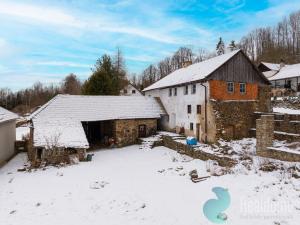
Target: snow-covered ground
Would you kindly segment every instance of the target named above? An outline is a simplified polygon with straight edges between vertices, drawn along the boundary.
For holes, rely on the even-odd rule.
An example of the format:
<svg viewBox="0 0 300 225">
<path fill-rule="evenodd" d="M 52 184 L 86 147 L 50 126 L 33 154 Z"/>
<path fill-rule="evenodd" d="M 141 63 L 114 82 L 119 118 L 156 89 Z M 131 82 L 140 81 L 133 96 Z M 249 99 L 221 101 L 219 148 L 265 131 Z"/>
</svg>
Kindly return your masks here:
<svg viewBox="0 0 300 225">
<path fill-rule="evenodd" d="M 195 160 L 164 147 L 158 147 L 151 149 L 145 146 L 134 145 L 125 148 L 96 151 L 92 162 L 82 162 L 78 164 L 65 167 L 49 167 L 29 172 L 17 172 L 27 161 L 26 154 L 19 154 L 0 170 L 0 225 L 34 225 L 38 224 L 49 225 L 57 224 L 70 225 L 94 224 L 117 225 L 123 224 L 128 225 L 188 225 L 211 224 L 203 214 L 202 208 L 206 201 L 216 197 L 211 188 L 216 187 L 227 188 L 231 197 L 231 204 L 225 212 L 229 218 L 226 224 L 235 225 L 268 225 L 280 224 L 298 225 L 300 220 L 300 180 L 291 177 L 283 171 L 263 172 L 253 167 L 249 170 L 241 163 L 234 168 L 231 173 L 219 177 L 213 176 L 199 183 L 194 183 L 190 180 L 189 171 L 197 169 L 199 176 L 207 176 L 207 162 Z M 234 142 L 232 146 L 238 145 Z"/>
<path fill-rule="evenodd" d="M 16 129 L 16 140 L 19 141 L 23 140 L 24 137 L 28 137 L 28 136 L 30 132 L 30 128 L 26 125 L 18 127 Z"/>
<path fill-rule="evenodd" d="M 287 108 L 279 107 L 273 107 L 273 112 L 279 113 L 290 114 L 296 115 L 300 115 L 300 110 Z"/>
</svg>

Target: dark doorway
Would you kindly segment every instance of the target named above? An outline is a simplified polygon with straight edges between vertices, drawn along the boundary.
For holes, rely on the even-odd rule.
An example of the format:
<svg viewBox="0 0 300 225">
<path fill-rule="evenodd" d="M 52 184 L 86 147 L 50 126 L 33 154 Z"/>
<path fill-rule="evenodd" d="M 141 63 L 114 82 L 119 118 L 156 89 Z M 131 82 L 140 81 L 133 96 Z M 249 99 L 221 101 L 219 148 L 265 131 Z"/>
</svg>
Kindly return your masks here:
<svg viewBox="0 0 300 225">
<path fill-rule="evenodd" d="M 90 145 L 93 146 L 108 146 L 109 144 L 109 139 L 114 138 L 114 121 L 110 120 L 106 120 L 108 121 L 96 121 L 82 122 L 83 127 L 87 138 Z"/>
<path fill-rule="evenodd" d="M 146 125 L 139 125 L 139 136 L 140 138 L 145 137 L 146 137 Z"/>
</svg>

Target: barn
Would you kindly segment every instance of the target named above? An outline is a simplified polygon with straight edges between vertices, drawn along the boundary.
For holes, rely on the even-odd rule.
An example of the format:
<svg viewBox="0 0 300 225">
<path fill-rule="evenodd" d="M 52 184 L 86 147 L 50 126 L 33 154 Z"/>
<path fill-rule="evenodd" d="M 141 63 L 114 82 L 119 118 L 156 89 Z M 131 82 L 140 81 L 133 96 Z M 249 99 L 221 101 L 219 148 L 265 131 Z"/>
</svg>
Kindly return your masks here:
<svg viewBox="0 0 300 225">
<path fill-rule="evenodd" d="M 16 120 L 18 117 L 17 115 L 1 107 L 0 108 L 0 166 L 3 164 L 13 156 L 15 152 L 16 128 Z"/>
<path fill-rule="evenodd" d="M 29 159 L 36 162 L 45 161 L 51 163 L 68 162 L 70 155 L 75 155 L 82 160 L 85 158 L 86 150 L 89 149 L 111 146 L 120 147 L 136 143 L 138 138 L 150 135 L 156 132 L 158 121 L 165 112 L 160 104 L 155 98 L 140 96 L 90 96 L 68 95 L 58 95 L 33 113 L 30 118 L 32 127 L 30 134 L 30 146 L 28 152 Z"/>
</svg>

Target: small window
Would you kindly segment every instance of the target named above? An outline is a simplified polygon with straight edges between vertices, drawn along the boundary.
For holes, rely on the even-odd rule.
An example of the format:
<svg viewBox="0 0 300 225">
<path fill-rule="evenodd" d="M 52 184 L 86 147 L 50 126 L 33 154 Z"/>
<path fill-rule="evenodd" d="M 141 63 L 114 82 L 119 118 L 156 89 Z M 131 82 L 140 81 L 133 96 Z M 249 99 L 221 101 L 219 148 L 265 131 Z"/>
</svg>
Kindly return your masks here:
<svg viewBox="0 0 300 225">
<path fill-rule="evenodd" d="M 186 85 L 184 89 L 184 94 L 187 95 L 188 93 L 188 85 Z"/>
<path fill-rule="evenodd" d="M 201 114 L 201 105 L 197 105 L 197 114 Z"/>
<path fill-rule="evenodd" d="M 174 88 L 174 96 L 177 96 L 177 88 Z"/>
<path fill-rule="evenodd" d="M 191 114 L 191 105 L 188 105 L 187 108 L 187 113 L 190 114 Z"/>
<path fill-rule="evenodd" d="M 193 123 L 190 123 L 190 130 L 193 131 Z"/>
<path fill-rule="evenodd" d="M 192 87 L 192 94 L 195 94 L 196 92 L 196 84 L 193 84 Z"/>
<path fill-rule="evenodd" d="M 135 94 L 136 92 L 136 90 L 132 90 L 132 94 Z"/>
<path fill-rule="evenodd" d="M 124 94 L 127 94 L 127 89 L 125 89 L 123 90 Z"/>
<path fill-rule="evenodd" d="M 245 94 L 246 92 L 246 84 L 244 83 L 240 83 L 240 93 Z"/>
<path fill-rule="evenodd" d="M 233 93 L 234 91 L 234 83 L 232 82 L 227 82 L 227 90 L 229 93 Z"/>
<path fill-rule="evenodd" d="M 172 88 L 169 88 L 169 96 L 172 96 Z"/>
</svg>

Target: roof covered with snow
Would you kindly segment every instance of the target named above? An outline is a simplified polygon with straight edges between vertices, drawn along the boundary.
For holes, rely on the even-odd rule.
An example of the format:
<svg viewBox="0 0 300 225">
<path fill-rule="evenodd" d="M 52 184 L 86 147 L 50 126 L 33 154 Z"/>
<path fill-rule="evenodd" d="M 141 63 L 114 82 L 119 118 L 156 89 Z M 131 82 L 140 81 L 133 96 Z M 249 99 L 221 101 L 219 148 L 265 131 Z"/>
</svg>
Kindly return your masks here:
<svg viewBox="0 0 300 225">
<path fill-rule="evenodd" d="M 277 64 L 265 62 L 261 62 L 261 64 L 262 64 L 271 70 L 278 71 L 280 68 L 280 64 Z"/>
<path fill-rule="evenodd" d="M 277 80 L 289 78 L 296 77 L 300 77 L 300 64 L 295 64 L 291 65 L 286 65 L 280 69 L 278 73 L 271 77 L 269 77 L 269 80 Z"/>
<path fill-rule="evenodd" d="M 0 108 L 0 123 L 8 121 L 17 119 L 18 117 L 18 115 L 7 110 L 1 107 Z"/>
<path fill-rule="evenodd" d="M 229 53 L 218 56 L 201 62 L 193 64 L 187 67 L 176 70 L 160 80 L 146 88 L 142 91 L 147 91 L 160 88 L 168 87 L 200 80 L 204 79 L 213 72 L 225 63 L 240 51 L 241 50 L 236 50 Z"/>
<path fill-rule="evenodd" d="M 64 95 L 58 95 L 35 112 L 31 117 L 34 127 L 34 146 L 39 147 L 47 147 L 55 143 L 55 146 L 75 148 L 88 148 L 89 146 L 81 122 L 88 121 L 98 121 L 122 119 L 137 119 L 158 118 L 165 113 L 163 109 L 158 102 L 154 98 L 141 96 L 86 96 Z"/>
</svg>

